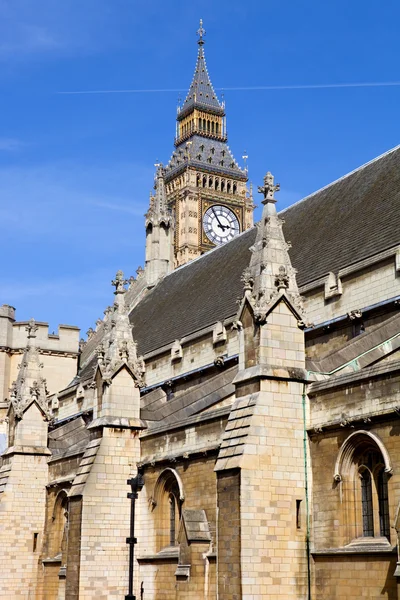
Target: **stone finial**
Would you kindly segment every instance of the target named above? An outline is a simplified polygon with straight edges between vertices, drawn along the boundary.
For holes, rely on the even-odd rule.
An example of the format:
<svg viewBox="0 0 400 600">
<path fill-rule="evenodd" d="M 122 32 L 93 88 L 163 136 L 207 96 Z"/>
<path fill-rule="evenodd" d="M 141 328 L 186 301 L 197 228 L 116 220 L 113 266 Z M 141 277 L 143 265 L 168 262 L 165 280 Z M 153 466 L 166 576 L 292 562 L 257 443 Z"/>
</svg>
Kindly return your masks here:
<svg viewBox="0 0 400 600">
<path fill-rule="evenodd" d="M 38 329 L 38 327 L 35 320 L 32 317 L 25 328 L 25 331 L 26 329 L 28 336 L 27 334 L 28 339 L 37 337 L 36 336 L 36 333 Z"/>
<path fill-rule="evenodd" d="M 124 278 L 124 274 L 122 270 L 118 270 L 116 274 L 115 278 L 111 283 L 115 288 L 115 294 L 124 294 L 126 290 L 125 286 L 128 282 L 129 281 Z"/>
<path fill-rule="evenodd" d="M 264 204 L 270 202 L 274 203 L 277 201 L 274 197 L 274 193 L 280 191 L 280 184 L 274 184 L 274 176 L 268 171 L 264 178 L 264 186 L 258 186 L 258 192 L 263 194 L 264 198 L 262 202 Z"/>
</svg>

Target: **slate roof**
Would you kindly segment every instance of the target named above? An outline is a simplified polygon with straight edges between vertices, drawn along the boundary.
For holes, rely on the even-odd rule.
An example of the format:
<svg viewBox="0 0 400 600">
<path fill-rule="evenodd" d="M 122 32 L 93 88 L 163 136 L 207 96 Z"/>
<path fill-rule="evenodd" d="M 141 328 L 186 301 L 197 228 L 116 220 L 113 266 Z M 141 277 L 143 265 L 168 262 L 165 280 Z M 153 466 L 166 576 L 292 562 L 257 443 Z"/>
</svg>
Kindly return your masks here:
<svg viewBox="0 0 400 600">
<path fill-rule="evenodd" d="M 239 167 L 229 147 L 225 142 L 193 134 L 190 138 L 191 145 L 189 158 L 187 155 L 186 141 L 182 142 L 174 151 L 166 167 L 165 180 L 168 181 L 181 170 L 183 171 L 189 166 L 200 169 L 201 171 L 216 172 L 224 176 L 229 176 L 236 179 L 247 180 L 247 173 Z"/>
<path fill-rule="evenodd" d="M 294 266 L 298 271 L 297 282 L 301 286 L 363 259 L 400 244 L 400 150 L 399 146 L 280 213 L 285 221 L 283 228 L 286 240 L 292 243 L 289 254 Z M 251 253 L 249 249 L 255 242 L 256 231 L 255 227 L 235 238 L 230 242 L 175 270 L 144 296 L 131 313 L 130 318 L 133 325 L 133 337 L 137 341 L 139 354 L 146 354 L 225 319 L 236 316 L 237 301 L 243 295 L 242 272 L 249 265 Z M 92 363 L 85 366 L 81 375 L 90 376 L 96 359 L 92 358 Z"/>
<path fill-rule="evenodd" d="M 177 269 L 163 279 L 135 308 L 131 314 L 131 321 L 133 325 L 133 336 L 138 345 L 139 354 L 148 353 L 183 337 L 236 314 L 238 306 L 236 301 L 242 298 L 243 292 L 242 273 L 249 264 L 251 255 L 249 249 L 255 241 L 256 228 L 252 228 L 234 239 L 229 243 L 212 250 L 199 258 Z"/>
<path fill-rule="evenodd" d="M 193 78 L 188 92 L 177 119 L 182 118 L 192 110 L 196 108 L 218 114 L 224 114 L 223 106 L 219 102 L 211 82 L 208 72 L 206 64 L 203 45 L 199 45 L 197 60 Z"/>
<path fill-rule="evenodd" d="M 300 287 L 326 275 L 330 271 L 337 273 L 339 269 L 374 255 L 400 243 L 400 146 L 393 149 L 280 213 L 285 221 L 283 228 L 286 241 L 290 241 L 293 247 L 290 253 L 293 265 L 298 271 L 297 282 Z"/>
</svg>

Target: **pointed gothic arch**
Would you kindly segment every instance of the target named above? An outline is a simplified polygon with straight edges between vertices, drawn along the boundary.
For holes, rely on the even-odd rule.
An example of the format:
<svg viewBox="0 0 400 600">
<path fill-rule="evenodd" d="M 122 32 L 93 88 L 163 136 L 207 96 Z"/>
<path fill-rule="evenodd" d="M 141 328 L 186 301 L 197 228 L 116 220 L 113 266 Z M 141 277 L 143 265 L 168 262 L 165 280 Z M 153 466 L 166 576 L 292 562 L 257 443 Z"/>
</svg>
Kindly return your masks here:
<svg viewBox="0 0 400 600">
<path fill-rule="evenodd" d="M 354 456 L 357 450 L 361 448 L 361 445 L 371 444 L 376 446 L 380 452 L 384 461 L 385 471 L 388 475 L 392 475 L 393 471 L 389 455 L 383 443 L 378 436 L 371 432 L 365 430 L 362 430 L 351 433 L 341 446 L 336 459 L 335 467 L 334 480 L 339 483 L 342 479 L 342 473 L 347 473 L 350 469 L 353 463 Z"/>
<path fill-rule="evenodd" d="M 359 430 L 349 435 L 343 443 L 338 453 L 336 461 L 334 479 L 339 488 L 344 507 L 348 514 L 347 521 L 352 525 L 348 527 L 348 534 L 350 539 L 359 538 L 382 537 L 390 539 L 389 495 L 388 486 L 388 479 L 393 472 L 389 455 L 381 439 L 374 433 L 364 430 Z"/>
<path fill-rule="evenodd" d="M 178 545 L 178 533 L 182 507 L 185 497 L 182 481 L 176 470 L 169 468 L 165 468 L 160 474 L 154 487 L 152 502 L 153 510 L 155 511 L 156 521 L 157 548 L 160 550 L 166 547 L 172 547 Z"/>
</svg>

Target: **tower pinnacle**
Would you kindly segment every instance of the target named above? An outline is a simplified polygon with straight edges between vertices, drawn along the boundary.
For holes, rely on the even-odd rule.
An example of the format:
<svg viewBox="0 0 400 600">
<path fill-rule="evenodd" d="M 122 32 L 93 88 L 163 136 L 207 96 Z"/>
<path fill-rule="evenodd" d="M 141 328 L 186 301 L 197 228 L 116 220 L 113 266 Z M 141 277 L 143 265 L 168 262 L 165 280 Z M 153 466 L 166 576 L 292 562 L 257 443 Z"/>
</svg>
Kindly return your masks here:
<svg viewBox="0 0 400 600">
<path fill-rule="evenodd" d="M 206 33 L 205 29 L 203 27 L 203 21 L 204 20 L 200 19 L 200 26 L 198 30 L 197 29 L 197 34 L 199 38 L 198 40 L 198 44 L 200 47 L 204 45 L 205 41 L 204 42 L 204 37 Z"/>
</svg>

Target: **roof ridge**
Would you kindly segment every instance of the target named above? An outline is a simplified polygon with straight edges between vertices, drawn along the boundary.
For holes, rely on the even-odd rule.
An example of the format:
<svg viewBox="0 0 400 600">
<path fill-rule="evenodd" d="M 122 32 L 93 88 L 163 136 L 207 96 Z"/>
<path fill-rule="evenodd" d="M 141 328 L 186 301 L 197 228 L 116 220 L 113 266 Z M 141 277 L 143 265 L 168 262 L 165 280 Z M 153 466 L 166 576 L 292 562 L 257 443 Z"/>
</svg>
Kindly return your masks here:
<svg viewBox="0 0 400 600">
<path fill-rule="evenodd" d="M 281 215 L 290 209 L 307 200 L 313 197 L 323 191 L 333 186 L 354 174 L 357 172 L 362 170 L 374 163 L 380 160 L 394 152 L 400 149 L 400 144 L 393 148 L 374 158 L 346 174 L 342 176 L 330 183 L 322 187 L 310 194 L 301 199 L 279 212 Z"/>
</svg>

